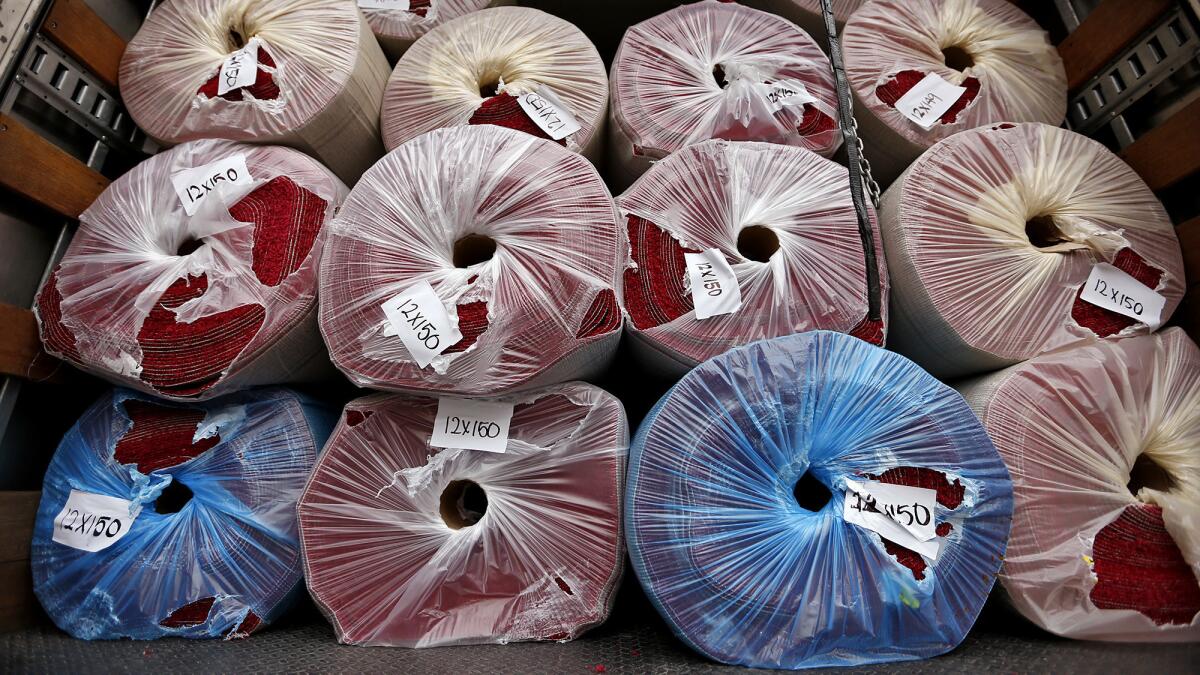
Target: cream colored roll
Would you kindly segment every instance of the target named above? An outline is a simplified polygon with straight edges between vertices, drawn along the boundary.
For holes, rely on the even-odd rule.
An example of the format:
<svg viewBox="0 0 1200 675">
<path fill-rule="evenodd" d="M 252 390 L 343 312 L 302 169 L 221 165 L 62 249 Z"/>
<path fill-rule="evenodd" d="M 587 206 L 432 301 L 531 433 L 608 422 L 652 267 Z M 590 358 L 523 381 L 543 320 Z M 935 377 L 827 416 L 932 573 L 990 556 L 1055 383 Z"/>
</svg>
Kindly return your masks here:
<svg viewBox="0 0 1200 675">
<path fill-rule="evenodd" d="M 381 46 L 390 59 L 395 61 L 419 38 L 436 26 L 471 12 L 490 7 L 515 4 L 514 0 L 411 0 L 397 3 L 386 0 L 358 0 L 358 4 Z"/>
</svg>

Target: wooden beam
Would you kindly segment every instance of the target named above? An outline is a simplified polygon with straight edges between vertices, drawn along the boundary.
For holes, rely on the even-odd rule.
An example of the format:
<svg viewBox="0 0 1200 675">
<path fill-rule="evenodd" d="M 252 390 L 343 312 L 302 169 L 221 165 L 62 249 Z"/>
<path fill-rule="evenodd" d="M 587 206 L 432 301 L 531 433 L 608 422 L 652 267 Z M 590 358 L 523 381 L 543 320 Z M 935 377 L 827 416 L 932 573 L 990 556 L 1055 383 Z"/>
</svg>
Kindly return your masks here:
<svg viewBox="0 0 1200 675">
<path fill-rule="evenodd" d="M 0 185 L 58 213 L 71 218 L 77 218 L 109 184 L 109 180 L 76 158 L 44 138 L 20 122 L 6 115 L 0 114 L 0 168 Z"/>
<path fill-rule="evenodd" d="M 69 371 L 62 362 L 49 355 L 42 349 L 35 317 L 31 310 L 0 303 L 0 376 L 13 376 L 32 381 L 43 381 L 60 382 L 65 380 Z"/>
<path fill-rule="evenodd" d="M 1200 285 L 1200 215 L 1182 223 L 1175 228 L 1183 254 L 1186 281 L 1189 286 Z"/>
<path fill-rule="evenodd" d="M 35 518 L 41 495 L 41 491 L 0 491 L 0 532 L 5 533 L 0 539 L 0 562 L 29 560 Z"/>
<path fill-rule="evenodd" d="M 1066 72 L 1069 90 L 1076 90 L 1096 75 L 1126 49 L 1132 41 L 1145 32 L 1174 4 L 1173 0 L 1103 0 L 1058 47 Z"/>
<path fill-rule="evenodd" d="M 1159 191 L 1170 187 L 1182 180 L 1200 171 L 1200 125 L 1196 125 L 1200 117 L 1200 99 L 1196 99 L 1177 112 L 1164 122 L 1141 136 L 1133 143 L 1122 150 L 1119 154 L 1143 179 L 1152 190 Z"/>
<path fill-rule="evenodd" d="M 56 0 L 42 25 L 42 33 L 67 53 L 86 67 L 116 93 L 118 86 L 118 74 L 120 61 L 126 46 L 125 41 L 118 35 L 97 15 L 93 12 L 83 0 Z"/>
<path fill-rule="evenodd" d="M 0 528 L 3 528 L 4 536 L 0 538 L 0 632 L 22 629 L 42 622 L 44 619 L 32 590 L 32 578 L 30 566 L 30 547 L 40 495 L 38 491 L 0 492 Z"/>
</svg>

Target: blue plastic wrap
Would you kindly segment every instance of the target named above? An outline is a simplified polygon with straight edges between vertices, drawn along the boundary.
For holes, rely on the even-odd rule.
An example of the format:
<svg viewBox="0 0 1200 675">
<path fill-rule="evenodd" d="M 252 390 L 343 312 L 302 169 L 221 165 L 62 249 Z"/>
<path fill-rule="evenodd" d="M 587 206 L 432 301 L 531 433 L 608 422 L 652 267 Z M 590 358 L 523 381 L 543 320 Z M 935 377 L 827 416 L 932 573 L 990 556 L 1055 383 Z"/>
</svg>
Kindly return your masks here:
<svg viewBox="0 0 1200 675">
<path fill-rule="evenodd" d="M 302 570 L 295 505 L 335 420 L 334 413 L 286 389 L 271 388 L 238 393 L 208 402 L 185 405 L 168 404 L 121 388 L 102 396 L 65 435 L 47 471 L 32 542 L 33 587 L 44 609 L 61 629 L 82 639 L 243 636 L 275 618 L 301 588 Z"/>
<path fill-rule="evenodd" d="M 974 414 L 959 395 L 904 358 L 843 334 L 818 331 L 753 343 L 708 360 L 691 371 L 659 402 L 643 423 L 632 446 L 626 506 L 626 532 L 634 569 L 653 602 L 682 640 L 711 659 L 748 666 L 793 669 L 918 659 L 944 653 L 959 644 L 977 617 L 999 570 L 1011 521 L 1012 489 L 1007 470 Z M 843 519 L 847 481 L 873 481 L 938 489 L 934 517 L 941 551 L 935 562 Z"/>
</svg>

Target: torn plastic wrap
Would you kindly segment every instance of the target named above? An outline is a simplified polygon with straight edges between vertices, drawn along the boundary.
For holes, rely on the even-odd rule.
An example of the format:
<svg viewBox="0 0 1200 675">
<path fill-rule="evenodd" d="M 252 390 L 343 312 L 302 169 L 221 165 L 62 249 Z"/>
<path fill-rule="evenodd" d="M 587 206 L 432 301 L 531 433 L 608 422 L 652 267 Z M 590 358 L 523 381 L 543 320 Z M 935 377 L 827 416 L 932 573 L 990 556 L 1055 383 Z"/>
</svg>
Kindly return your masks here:
<svg viewBox="0 0 1200 675">
<path fill-rule="evenodd" d="M 685 148 L 655 165 L 616 201 L 628 229 L 632 259 L 622 283 L 632 345 L 649 364 L 676 377 L 702 360 L 757 340 L 817 329 L 830 329 L 851 334 L 878 345 L 884 344 L 884 322 L 867 320 L 865 260 L 845 168 L 804 149 L 765 143 L 736 143 L 714 140 Z M 730 287 L 695 288 L 686 255 L 715 250 L 736 276 Z M 740 299 L 730 313 L 701 317 L 706 304 L 732 293 Z M 875 234 L 886 320 L 887 283 L 879 232 Z"/>
<path fill-rule="evenodd" d="M 799 26 L 815 39 L 822 49 L 826 49 L 827 40 L 821 0 L 742 0 L 741 4 L 782 16 Z M 833 0 L 832 5 L 836 26 L 839 32 L 853 12 L 866 3 L 866 0 Z"/>
<path fill-rule="evenodd" d="M 393 150 L 364 176 L 337 217 L 323 263 L 320 325 L 334 362 L 355 384 L 376 389 L 492 395 L 588 377 L 608 363 L 619 341 L 622 317 L 618 301 L 622 270 L 628 250 L 612 197 L 589 161 L 549 141 L 491 125 L 457 127 L 433 131 Z"/>
<path fill-rule="evenodd" d="M 904 358 L 842 334 L 818 331 L 752 343 L 706 361 L 687 374 L 649 413 L 632 444 L 626 499 L 626 532 L 635 571 L 656 607 L 683 641 L 713 660 L 752 667 L 797 669 L 919 659 L 945 653 L 960 643 L 979 613 L 1000 567 L 1012 514 L 1012 486 L 1002 461 L 963 398 Z M 876 532 L 915 524 L 900 511 L 872 529 L 850 522 L 857 494 L 915 489 L 928 501 L 917 521 L 932 530 L 919 541 L 906 530 L 891 537 L 914 540 L 904 546 Z"/>
<path fill-rule="evenodd" d="M 841 145 L 841 133 L 836 120 L 837 103 L 833 78 L 827 58 L 809 36 L 785 19 L 735 4 L 710 0 L 678 7 L 628 28 L 613 62 L 610 87 L 612 92 L 608 169 L 619 186 L 627 186 L 657 160 L 684 147 L 711 138 L 766 141 L 803 147 L 828 157 Z"/>
<path fill-rule="evenodd" d="M 1152 335 L 1092 344 L 1049 354 L 963 384 L 960 389 L 977 412 L 1013 475 L 1015 503 L 1013 526 L 1001 580 L 1010 601 L 1025 616 L 1046 630 L 1070 638 L 1141 642 L 1196 641 L 1200 634 L 1200 436 L 1200 349 L 1177 327 Z"/>
<path fill-rule="evenodd" d="M 185 144 L 146 160 L 112 183 L 80 217 L 80 227 L 63 258 L 39 292 L 36 310 L 43 343 L 49 352 L 110 381 L 174 400 L 204 399 L 251 386 L 313 379 L 332 373 L 316 324 L 317 269 L 327 224 L 347 192 L 345 186 L 319 163 L 289 148 L 206 140 Z"/>
<path fill-rule="evenodd" d="M 1058 52 L 1038 24 L 1007 0 L 874 0 L 853 13 L 842 34 L 847 74 L 854 99 L 854 110 L 874 178 L 885 188 L 919 155 L 936 142 L 962 131 L 1000 122 L 1040 122 L 1058 126 L 1066 117 L 1067 101 L 1066 75 Z M 944 104 L 952 104 L 925 128 L 900 112 L 937 114 L 926 107 L 927 99 L 909 104 L 903 97 L 933 74 L 964 90 L 958 98 L 943 93 Z"/>
<path fill-rule="evenodd" d="M 955 377 L 997 369 L 1073 343 L 1145 333 L 1156 327 L 1092 302 L 1080 295 L 1098 264 L 1110 265 L 1134 278 L 1132 287 L 1164 298 L 1159 323 L 1167 321 L 1183 296 L 1183 265 L 1177 236 L 1162 205 L 1137 174 L 1101 144 L 1067 130 L 1040 124 L 1002 124 L 963 132 L 936 145 L 912 165 L 883 196 L 878 212 L 893 285 L 889 346 L 911 358 L 939 377 Z"/>
<path fill-rule="evenodd" d="M 434 129 L 467 125 L 496 125 L 515 129 L 549 140 L 597 161 L 602 148 L 604 123 L 608 102 L 608 83 L 603 61 L 588 38 L 575 25 L 536 9 L 516 7 L 499 7 L 472 13 L 436 27 L 402 56 L 388 81 L 382 109 L 383 140 L 389 150 Z"/>
<path fill-rule="evenodd" d="M 606 620 L 625 563 L 620 511 L 628 433 L 623 407 L 616 398 L 591 385 L 575 382 L 502 399 L 514 406 L 505 444 L 496 452 L 434 447 L 431 442 L 439 400 L 380 394 L 350 402 L 298 506 L 308 587 L 343 643 L 416 647 L 539 640 L 565 641 Z"/>
<path fill-rule="evenodd" d="M 295 506 L 335 417 L 331 412 L 286 389 L 272 388 L 240 393 L 219 400 L 182 406 L 166 404 L 120 388 L 103 396 L 64 437 L 47 471 L 35 526 L 31 557 L 35 591 L 46 612 L 61 629 L 80 639 L 244 637 L 277 618 L 302 588 L 300 548 Z"/>
<path fill-rule="evenodd" d="M 167 144 L 212 137 L 292 146 L 314 156 L 350 185 L 384 152 L 380 140 L 379 110 L 390 67 L 354 1 L 339 0 L 175 0 L 157 5 L 123 53 L 119 75 L 122 100 L 136 122 L 148 135 Z M 223 91 L 221 75 L 239 72 L 223 68 L 230 56 L 247 50 L 254 67 L 254 79 L 250 84 Z"/>
<path fill-rule="evenodd" d="M 418 39 L 435 27 L 463 15 L 489 7 L 514 4 L 513 0 L 409 0 L 406 4 L 375 0 L 358 0 L 358 4 L 385 53 L 393 60 L 397 59 Z"/>
</svg>

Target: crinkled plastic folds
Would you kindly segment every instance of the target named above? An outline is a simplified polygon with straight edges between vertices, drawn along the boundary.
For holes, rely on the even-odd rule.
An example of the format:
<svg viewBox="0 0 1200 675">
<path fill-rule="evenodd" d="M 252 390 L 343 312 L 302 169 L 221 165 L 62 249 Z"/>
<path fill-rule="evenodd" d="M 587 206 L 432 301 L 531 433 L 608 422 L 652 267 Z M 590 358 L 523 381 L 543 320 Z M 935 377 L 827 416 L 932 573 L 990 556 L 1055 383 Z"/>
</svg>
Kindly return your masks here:
<svg viewBox="0 0 1200 675">
<path fill-rule="evenodd" d="M 121 388 L 105 394 L 64 437 L 47 471 L 32 542 L 33 587 L 45 611 L 61 629 L 80 639 L 243 637 L 276 618 L 302 589 L 302 563 L 295 505 L 335 419 L 330 411 L 287 389 L 271 388 L 240 393 L 215 401 L 178 407 Z M 129 501 L 136 516 L 126 534 L 102 550 L 91 552 L 53 541 L 55 522 L 73 490 Z M 179 482 L 193 493 L 180 511 L 160 513 L 156 501 Z"/>
<path fill-rule="evenodd" d="M 184 144 L 144 161 L 112 183 L 80 217 L 80 227 L 58 267 L 40 291 L 36 309 L 46 350 L 110 381 L 172 399 L 204 399 L 250 386 L 308 379 L 331 371 L 316 325 L 317 268 L 328 222 L 347 193 L 345 186 L 319 163 L 292 149 L 206 139 Z M 193 216 L 188 216 L 171 178 L 177 173 L 243 155 L 252 183 L 215 189 L 204 196 Z"/>
<path fill-rule="evenodd" d="M 757 340 L 817 329 L 851 332 L 865 325 L 867 315 L 866 264 L 845 167 L 803 149 L 776 144 L 711 140 L 684 149 L 657 163 L 616 201 L 628 228 L 633 260 L 623 281 L 631 344 L 652 363 L 678 376 L 702 360 Z M 736 274 L 742 305 L 737 312 L 697 320 L 682 253 L 713 249 L 720 250 Z M 886 320 L 888 285 L 880 235 L 877 229 L 874 234 Z M 778 247 L 765 262 L 761 260 L 774 237 Z M 876 343 L 882 343 L 885 327 L 878 321 Z M 767 242 L 751 240 L 756 233 Z M 873 208 L 867 211 L 875 226 Z"/>
<path fill-rule="evenodd" d="M 298 506 L 309 589 L 344 643 L 416 647 L 539 640 L 569 640 L 607 618 L 625 563 L 620 510 L 629 429 L 619 400 L 591 385 L 574 382 L 503 399 L 516 404 L 504 453 L 431 447 L 430 441 L 438 400 L 380 393 L 350 403 Z M 475 498 L 463 497 L 466 482 L 475 485 Z"/>
<path fill-rule="evenodd" d="M 807 32 L 824 49 L 827 43 L 827 37 L 821 5 L 821 0 L 744 0 L 741 4 L 782 16 L 795 23 Z M 853 12 L 864 4 L 867 0 L 833 0 L 832 5 L 836 27 L 840 30 Z"/>
<path fill-rule="evenodd" d="M 1011 602 L 1026 617 L 1047 630 L 1066 637 L 1118 641 L 1196 641 L 1200 634 L 1200 409 L 1200 349 L 1177 327 L 1156 334 L 1091 344 L 1049 354 L 963 384 L 960 389 L 978 413 L 1013 475 L 1015 502 L 1013 526 L 1001 580 Z"/>
<path fill-rule="evenodd" d="M 1001 563 L 1012 514 L 1012 486 L 1002 461 L 963 398 L 902 357 L 840 333 L 817 331 L 752 343 L 702 363 L 685 376 L 650 412 L 632 444 L 626 498 L 626 532 L 635 571 L 653 602 L 682 641 L 714 660 L 745 666 L 794 669 L 920 659 L 947 652 L 961 642 L 988 596 Z M 940 556 L 934 562 L 842 518 L 846 480 L 878 480 L 936 489 Z M 833 494 L 827 505 L 814 512 L 799 505 L 798 499 L 811 499 L 819 490 L 806 488 L 806 474 Z"/>
<path fill-rule="evenodd" d="M 549 88 L 582 127 L 562 140 L 565 146 L 596 161 L 602 146 L 604 122 L 608 104 L 608 83 L 603 61 L 584 33 L 567 21 L 533 8 L 498 7 L 474 12 L 437 26 L 402 56 L 388 81 L 381 112 L 384 145 L 390 150 L 429 131 L 440 128 L 493 122 L 543 135 L 512 98 L 541 87 Z"/>
<path fill-rule="evenodd" d="M 377 389 L 492 395 L 588 377 L 609 361 L 620 338 L 621 316 L 618 300 L 627 247 L 612 198 L 593 166 L 583 157 L 545 140 L 495 125 L 455 127 L 433 131 L 395 149 L 363 176 L 335 220 L 323 263 L 320 325 L 334 363 L 356 384 Z M 398 336 L 384 334 L 389 325 L 381 305 L 421 282 L 429 282 L 464 337 L 422 369 Z M 456 243 L 470 235 L 489 238 L 496 246 L 489 259 L 456 267 Z"/>
<path fill-rule="evenodd" d="M 1066 78 L 1061 59 L 1044 30 L 1008 0 L 876 0 L 853 12 L 842 34 L 848 80 L 854 96 L 854 110 L 874 177 L 884 188 L 926 149 L 938 141 L 965 130 L 1001 122 L 1040 122 L 1058 126 L 1066 116 L 1067 98 Z M 951 83 L 969 88 L 967 94 L 927 131 L 894 109 L 896 100 L 930 72 Z M 947 58 L 959 66 L 961 57 L 943 56 L 943 49 L 958 47 L 972 64 L 961 71 L 947 65 Z"/>
<path fill-rule="evenodd" d="M 405 10 L 362 7 L 362 12 L 384 51 L 393 59 L 398 59 L 414 42 L 436 26 L 474 11 L 496 6 L 514 4 L 513 0 L 413 0 Z"/>
<path fill-rule="evenodd" d="M 152 137 L 168 144 L 213 137 L 253 142 L 289 145 L 314 156 L 350 185 L 384 152 L 380 140 L 379 110 L 390 67 L 355 3 L 342 0 L 174 0 L 157 5 L 125 50 L 119 72 L 122 100 L 137 124 Z M 258 70 L 255 84 L 217 97 L 214 82 L 227 56 L 250 43 L 258 45 Z"/>
<path fill-rule="evenodd" d="M 688 145 L 712 138 L 767 141 L 804 147 L 825 156 L 833 155 L 843 140 L 838 125 L 836 92 L 829 62 L 819 47 L 804 31 L 780 17 L 739 5 L 711 0 L 678 7 L 628 28 L 613 62 L 610 87 L 613 96 L 609 134 L 609 168 L 619 185 L 628 185 L 655 161 Z M 816 101 L 801 105 L 773 105 L 768 99 L 775 84 L 799 82 Z"/>
<path fill-rule="evenodd" d="M 1137 174 L 1100 143 L 1066 130 L 1041 124 L 1001 124 L 960 133 L 931 148 L 882 196 L 879 215 L 893 285 L 890 345 L 941 378 L 991 371 L 1076 342 L 1146 333 L 1149 327 L 1076 298 L 1095 264 L 1105 262 L 1119 267 L 1166 298 L 1162 320 L 1166 322 L 1183 296 L 1183 264 L 1177 236 L 1162 205 Z"/>
</svg>

